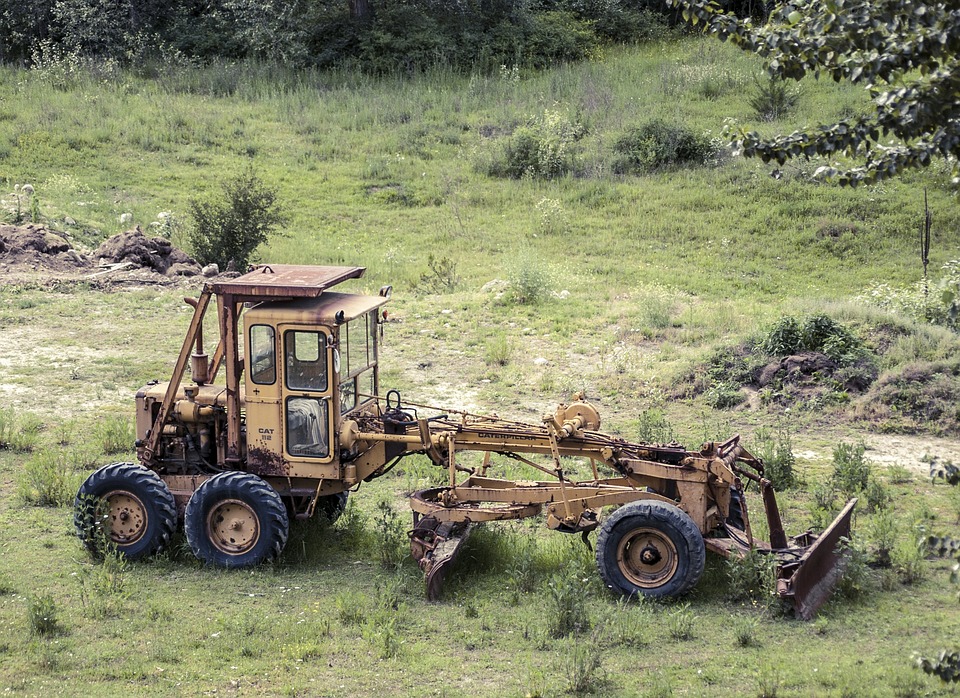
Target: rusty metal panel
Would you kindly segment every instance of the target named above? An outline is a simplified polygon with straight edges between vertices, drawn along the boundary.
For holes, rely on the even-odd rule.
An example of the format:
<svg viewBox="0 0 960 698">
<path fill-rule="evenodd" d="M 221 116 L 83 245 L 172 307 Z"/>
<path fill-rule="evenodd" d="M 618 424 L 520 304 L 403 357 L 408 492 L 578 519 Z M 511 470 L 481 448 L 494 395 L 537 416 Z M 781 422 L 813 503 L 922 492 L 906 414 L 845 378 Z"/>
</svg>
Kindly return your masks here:
<svg viewBox="0 0 960 698">
<path fill-rule="evenodd" d="M 247 300 L 251 298 L 315 298 L 325 290 L 350 279 L 360 278 L 365 272 L 365 267 L 350 267 L 287 265 L 264 265 L 233 279 L 211 283 L 213 291 L 218 295 L 230 294 Z"/>
<path fill-rule="evenodd" d="M 850 521 L 853 510 L 858 500 L 855 498 L 850 500 L 834 521 L 803 554 L 789 578 L 778 580 L 777 589 L 778 595 L 792 602 L 797 616 L 805 620 L 811 619 L 820 607 L 827 599 L 842 573 L 844 562 L 842 551 L 838 552 L 838 545 L 841 538 L 850 536 Z"/>
<path fill-rule="evenodd" d="M 245 311 L 244 316 L 247 327 L 257 323 L 275 324 L 281 321 L 288 324 L 321 325 L 330 326 L 337 325 L 337 313 L 343 312 L 342 319 L 347 322 L 387 303 L 388 299 L 383 297 L 348 294 L 328 291 L 318 299 L 300 299 L 281 303 L 265 302 Z"/>
</svg>

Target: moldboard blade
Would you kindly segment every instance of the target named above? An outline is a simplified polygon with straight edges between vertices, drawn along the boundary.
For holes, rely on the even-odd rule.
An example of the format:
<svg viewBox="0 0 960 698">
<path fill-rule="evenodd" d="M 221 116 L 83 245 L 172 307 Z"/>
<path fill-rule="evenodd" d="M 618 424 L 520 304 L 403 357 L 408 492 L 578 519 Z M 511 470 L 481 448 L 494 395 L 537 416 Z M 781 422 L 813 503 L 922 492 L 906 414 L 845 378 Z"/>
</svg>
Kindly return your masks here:
<svg viewBox="0 0 960 698">
<path fill-rule="evenodd" d="M 850 536 L 850 521 L 857 499 L 852 498 L 832 523 L 802 555 L 793 566 L 792 574 L 788 578 L 778 580 L 777 587 L 778 595 L 793 604 L 797 617 L 807 620 L 813 618 L 820 607 L 828 598 L 842 573 L 846 556 L 838 547 L 841 538 Z"/>
<path fill-rule="evenodd" d="M 440 522 L 429 516 L 421 519 L 411 533 L 411 551 L 425 575 L 426 594 L 428 601 L 436 601 L 440 595 L 444 578 L 451 567 L 461 547 L 471 534 L 475 524 L 468 522 Z"/>
</svg>

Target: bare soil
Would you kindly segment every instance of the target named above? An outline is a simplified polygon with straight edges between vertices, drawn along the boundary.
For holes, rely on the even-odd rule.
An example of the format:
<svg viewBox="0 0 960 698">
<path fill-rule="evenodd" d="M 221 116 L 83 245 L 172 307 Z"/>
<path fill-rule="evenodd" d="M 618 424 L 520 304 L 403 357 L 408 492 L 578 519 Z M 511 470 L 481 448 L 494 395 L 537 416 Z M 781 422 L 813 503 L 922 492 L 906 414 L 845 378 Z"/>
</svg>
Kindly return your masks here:
<svg viewBox="0 0 960 698">
<path fill-rule="evenodd" d="M 75 248 L 65 236 L 42 225 L 29 224 L 21 226 L 0 225 L 0 283 L 10 284 L 37 283 L 43 285 L 74 281 L 87 281 L 97 285 L 159 285 L 164 286 L 191 285 L 201 273 L 202 266 L 163 237 L 147 237 L 139 227 L 123 232 L 108 239 L 93 252 L 85 253 Z"/>
</svg>

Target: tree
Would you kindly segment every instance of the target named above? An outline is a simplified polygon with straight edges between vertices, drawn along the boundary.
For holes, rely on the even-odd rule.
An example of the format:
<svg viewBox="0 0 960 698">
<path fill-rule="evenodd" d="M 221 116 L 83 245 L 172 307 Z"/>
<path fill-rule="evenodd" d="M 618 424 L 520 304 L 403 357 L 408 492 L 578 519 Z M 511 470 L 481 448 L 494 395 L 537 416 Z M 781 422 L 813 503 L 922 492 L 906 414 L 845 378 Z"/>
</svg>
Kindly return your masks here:
<svg viewBox="0 0 960 698">
<path fill-rule="evenodd" d="M 189 203 L 194 225 L 187 235 L 195 255 L 203 264 L 215 262 L 224 270 L 232 260 L 239 270 L 244 270 L 257 247 L 267 241 L 274 229 L 286 222 L 274 189 L 269 188 L 251 168 L 222 184 L 223 200 L 192 199 Z"/>
<path fill-rule="evenodd" d="M 953 160 L 955 176 L 960 152 L 960 0 L 793 0 L 774 10 L 766 24 L 757 27 L 750 19 L 740 19 L 709 0 L 666 0 L 672 6 L 681 7 L 684 19 L 695 26 L 703 23 L 707 32 L 764 58 L 769 75 L 785 80 L 820 74 L 862 85 L 868 90 L 876 106 L 872 113 L 769 138 L 741 130 L 735 137 L 735 144 L 743 154 L 782 164 L 790 158 L 846 155 L 855 161 L 849 165 L 832 164 L 817 169 L 817 175 L 835 179 L 842 185 L 872 183 L 893 177 L 908 169 L 925 167 L 938 156 Z"/>
</svg>

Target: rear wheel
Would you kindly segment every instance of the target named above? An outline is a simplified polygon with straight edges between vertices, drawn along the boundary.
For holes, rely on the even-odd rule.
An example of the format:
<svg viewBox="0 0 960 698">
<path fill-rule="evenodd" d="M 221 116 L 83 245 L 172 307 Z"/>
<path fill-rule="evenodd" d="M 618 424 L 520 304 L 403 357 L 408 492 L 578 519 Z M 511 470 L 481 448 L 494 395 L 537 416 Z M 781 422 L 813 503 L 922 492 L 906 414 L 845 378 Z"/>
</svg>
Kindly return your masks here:
<svg viewBox="0 0 960 698">
<path fill-rule="evenodd" d="M 639 501 L 627 504 L 616 510 L 603 522 L 598 536 L 596 554 L 598 569 L 606 585 L 616 593 L 626 596 L 641 594 L 652 597 L 677 596 L 689 591 L 699 580 L 703 572 L 705 560 L 705 548 L 701 532 L 691 518 L 676 506 L 660 501 Z"/>
<path fill-rule="evenodd" d="M 248 567 L 277 557 L 282 551 L 288 537 L 289 521 L 285 507 L 278 493 L 259 476 L 241 472 L 225 472 L 217 475 L 201 484 L 190 498 L 185 511 L 185 531 L 188 542 L 195 556 L 209 564 L 231 568 Z"/>
<path fill-rule="evenodd" d="M 89 476 L 79 489 L 75 501 L 74 523 L 77 535 L 91 552 L 102 553 L 104 545 L 112 545 L 129 559 L 138 559 L 155 554 L 167 546 L 175 531 L 177 522 L 175 501 L 167 486 L 156 473 L 134 463 L 115 463 L 101 468 Z"/>
</svg>

